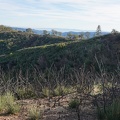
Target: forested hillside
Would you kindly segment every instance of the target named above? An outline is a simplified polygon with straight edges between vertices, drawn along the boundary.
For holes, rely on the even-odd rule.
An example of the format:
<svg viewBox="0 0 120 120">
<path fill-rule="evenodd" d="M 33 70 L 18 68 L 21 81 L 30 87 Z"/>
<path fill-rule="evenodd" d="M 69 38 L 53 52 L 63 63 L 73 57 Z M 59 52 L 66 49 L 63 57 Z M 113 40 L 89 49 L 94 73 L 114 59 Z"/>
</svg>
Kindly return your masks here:
<svg viewBox="0 0 120 120">
<path fill-rule="evenodd" d="M 51 65 L 53 65 L 58 69 L 59 69 L 64 66 L 68 69 L 79 68 L 84 65 L 89 69 L 93 66 L 97 69 L 97 60 L 103 64 L 108 71 L 118 67 L 119 62 L 119 57 L 120 43 L 119 38 L 120 40 L 120 34 L 110 34 L 85 40 L 70 40 L 66 38 L 54 36 L 46 35 L 38 35 L 26 32 L 15 31 L 13 30 L 9 31 L 5 30 L 0 32 L 0 64 L 3 68 L 7 66 L 11 68 L 22 69 L 32 69 L 36 66 L 40 68 L 38 69 L 44 70 L 51 67 Z"/>
<path fill-rule="evenodd" d="M 88 39 L 78 39 L 75 37 L 66 38 L 54 35 L 46 34 L 42 35 L 38 35 L 33 33 L 29 30 L 24 32 L 14 30 L 11 28 L 3 26 L 0 26 L 0 96 L 1 101 L 0 104 L 0 114 L 2 115 L 0 119 L 11 116 L 2 116 L 5 115 L 14 114 L 11 118 L 12 120 L 16 120 L 20 119 L 24 120 L 28 119 L 39 120 L 39 119 L 48 120 L 48 119 L 55 120 L 59 117 L 60 119 L 65 118 L 65 120 L 73 120 L 74 117 L 77 120 L 84 120 L 88 119 L 93 120 L 113 120 L 115 117 L 115 120 L 120 120 L 120 99 L 120 80 L 120 33 L 114 31 L 113 33 L 105 35 L 100 35 L 98 30 L 95 37 Z M 34 107 L 30 106 L 33 105 Z"/>
</svg>

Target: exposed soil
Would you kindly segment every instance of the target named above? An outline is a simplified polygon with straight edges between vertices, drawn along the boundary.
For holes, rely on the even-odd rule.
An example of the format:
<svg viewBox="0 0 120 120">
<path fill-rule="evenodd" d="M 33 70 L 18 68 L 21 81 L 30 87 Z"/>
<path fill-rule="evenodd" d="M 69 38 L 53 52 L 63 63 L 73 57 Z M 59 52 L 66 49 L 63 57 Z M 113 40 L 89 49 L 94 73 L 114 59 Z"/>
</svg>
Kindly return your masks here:
<svg viewBox="0 0 120 120">
<path fill-rule="evenodd" d="M 42 120 L 78 120 L 77 113 L 75 109 L 70 109 L 68 106 L 68 104 L 70 100 L 73 96 L 74 95 L 69 95 L 62 97 L 61 98 L 58 102 L 57 100 L 61 97 L 56 97 L 50 99 L 46 98 L 45 99 L 29 100 L 20 100 L 16 102 L 21 105 L 21 110 L 19 114 L 6 116 L 0 116 L 0 120 L 29 120 L 28 113 L 29 109 L 33 106 L 37 106 L 41 111 L 42 115 Z M 87 101 L 83 102 L 80 108 L 80 112 L 81 120 L 97 120 L 96 115 L 95 108 L 92 104 L 90 100 L 85 100 Z"/>
</svg>

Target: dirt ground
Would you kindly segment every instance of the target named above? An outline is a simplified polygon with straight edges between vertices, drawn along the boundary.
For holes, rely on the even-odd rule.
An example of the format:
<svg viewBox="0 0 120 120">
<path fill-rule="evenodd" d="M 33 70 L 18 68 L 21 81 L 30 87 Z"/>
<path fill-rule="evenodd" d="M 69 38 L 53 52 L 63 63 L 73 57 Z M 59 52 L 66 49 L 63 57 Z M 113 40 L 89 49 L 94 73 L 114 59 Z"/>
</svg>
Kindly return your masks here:
<svg viewBox="0 0 120 120">
<path fill-rule="evenodd" d="M 69 100 L 70 102 L 71 97 L 73 97 L 73 95 L 67 95 L 63 97 L 56 97 L 50 99 L 46 98 L 45 99 L 27 100 L 21 100 L 17 101 L 18 105 L 19 103 L 21 107 L 20 113 L 15 115 L 4 116 L 0 116 L 0 120 L 29 120 L 28 113 L 29 109 L 34 106 L 36 106 L 41 110 L 42 118 L 39 120 L 78 120 L 77 114 L 78 115 L 75 109 L 70 109 L 68 106 Z M 80 109 L 80 116 L 81 120 L 97 120 L 95 108 L 92 104 L 90 100 L 89 101 L 85 101 L 85 102 L 81 104 Z M 57 100 L 60 98 L 62 98 L 59 101 Z"/>
</svg>

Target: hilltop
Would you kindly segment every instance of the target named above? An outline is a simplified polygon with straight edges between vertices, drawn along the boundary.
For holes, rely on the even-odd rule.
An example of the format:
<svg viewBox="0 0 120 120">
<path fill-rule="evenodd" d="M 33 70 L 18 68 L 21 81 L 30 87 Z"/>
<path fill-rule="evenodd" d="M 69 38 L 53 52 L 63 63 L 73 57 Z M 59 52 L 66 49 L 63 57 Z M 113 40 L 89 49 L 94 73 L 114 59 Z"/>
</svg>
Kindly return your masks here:
<svg viewBox="0 0 120 120">
<path fill-rule="evenodd" d="M 41 70 L 45 70 L 46 68 L 50 68 L 52 64 L 53 65 L 58 69 L 59 69 L 64 66 L 68 69 L 79 68 L 85 65 L 87 69 L 88 68 L 92 67 L 93 65 L 96 69 L 98 65 L 96 58 L 99 60 L 98 61 L 103 63 L 107 70 L 112 70 L 113 68 L 117 68 L 118 61 L 119 57 L 119 53 L 120 47 L 119 48 L 120 43 L 119 38 L 120 40 L 120 34 L 113 35 L 113 34 L 104 35 L 99 37 L 92 38 L 87 40 L 70 40 L 66 38 L 62 37 L 46 35 L 41 35 L 30 33 L 11 30 L 12 31 L 1 31 L 0 34 L 0 64 L 3 68 L 6 66 L 10 66 L 10 68 L 17 68 L 28 69 L 32 67 L 38 66 Z"/>
</svg>

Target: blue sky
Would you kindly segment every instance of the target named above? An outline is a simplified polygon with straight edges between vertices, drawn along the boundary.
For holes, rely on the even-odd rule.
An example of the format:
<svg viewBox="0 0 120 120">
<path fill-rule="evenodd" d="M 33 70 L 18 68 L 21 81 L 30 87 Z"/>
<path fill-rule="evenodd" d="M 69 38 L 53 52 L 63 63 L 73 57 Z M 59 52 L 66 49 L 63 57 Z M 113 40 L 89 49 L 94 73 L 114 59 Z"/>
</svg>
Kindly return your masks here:
<svg viewBox="0 0 120 120">
<path fill-rule="evenodd" d="M 70 29 L 91 30 L 95 30 L 99 24 L 100 25 L 101 25 L 102 30 L 105 31 L 111 31 L 113 28 L 119 31 L 120 31 L 120 0 L 0 0 L 0 24 L 11 26 L 21 27 L 42 28 L 65 28 Z"/>
</svg>

